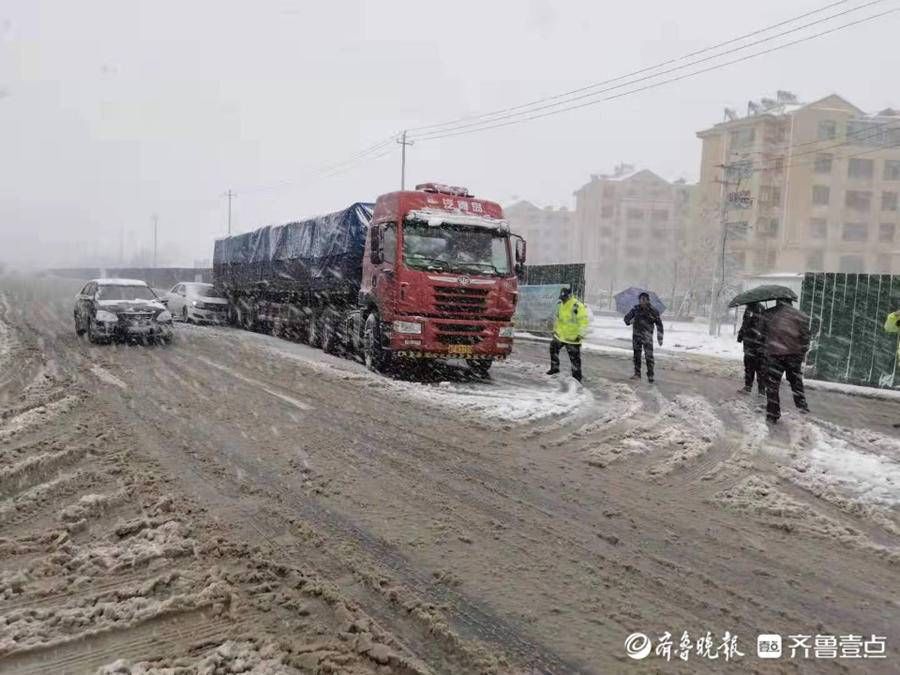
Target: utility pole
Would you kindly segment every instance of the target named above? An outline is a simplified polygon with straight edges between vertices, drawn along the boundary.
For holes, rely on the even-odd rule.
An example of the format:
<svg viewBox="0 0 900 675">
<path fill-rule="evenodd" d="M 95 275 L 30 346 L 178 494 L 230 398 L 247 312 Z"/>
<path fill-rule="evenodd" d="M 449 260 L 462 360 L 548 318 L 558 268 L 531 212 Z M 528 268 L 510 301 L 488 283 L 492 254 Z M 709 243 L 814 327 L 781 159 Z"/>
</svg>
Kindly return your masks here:
<svg viewBox="0 0 900 675">
<path fill-rule="evenodd" d="M 157 267 L 158 239 L 158 214 L 154 213 L 152 217 L 153 223 L 153 267 L 156 268 Z"/>
<path fill-rule="evenodd" d="M 407 146 L 412 146 L 415 142 L 407 140 L 407 132 L 405 129 L 402 133 L 401 138 L 396 141 L 402 146 L 401 157 L 401 190 L 405 190 L 406 157 L 406 150 Z"/>
<path fill-rule="evenodd" d="M 728 227 L 728 210 L 731 205 L 737 208 L 749 208 L 753 202 L 739 193 L 744 170 L 739 164 L 721 164 L 720 166 L 723 170 L 723 178 L 721 182 L 723 186 L 721 215 L 720 216 L 720 239 L 717 253 L 718 260 L 714 271 L 712 293 L 710 305 L 709 332 L 710 336 L 718 336 L 720 332 L 720 298 L 726 284 L 726 254 Z M 734 191 L 729 192 L 729 173 L 737 169 L 737 179 Z"/>
<path fill-rule="evenodd" d="M 226 193 L 228 203 L 227 218 L 227 233 L 230 237 L 231 234 L 232 222 L 232 200 L 236 195 L 230 188 Z"/>
</svg>

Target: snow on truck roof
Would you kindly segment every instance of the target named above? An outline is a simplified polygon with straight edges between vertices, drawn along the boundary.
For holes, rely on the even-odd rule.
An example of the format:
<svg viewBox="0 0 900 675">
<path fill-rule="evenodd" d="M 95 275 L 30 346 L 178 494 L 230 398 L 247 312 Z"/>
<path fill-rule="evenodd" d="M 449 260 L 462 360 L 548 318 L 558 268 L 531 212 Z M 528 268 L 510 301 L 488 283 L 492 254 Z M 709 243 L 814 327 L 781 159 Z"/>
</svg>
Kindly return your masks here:
<svg viewBox="0 0 900 675">
<path fill-rule="evenodd" d="M 121 278 L 99 278 L 97 279 L 91 280 L 99 285 L 108 286 L 147 286 L 146 282 L 142 280 Z"/>
<path fill-rule="evenodd" d="M 478 227 L 495 230 L 508 230 L 509 226 L 506 220 L 476 215 L 469 213 L 444 211 L 439 209 L 426 209 L 411 210 L 407 213 L 406 220 L 416 220 L 426 222 L 431 226 L 439 226 L 445 224 Z"/>
</svg>

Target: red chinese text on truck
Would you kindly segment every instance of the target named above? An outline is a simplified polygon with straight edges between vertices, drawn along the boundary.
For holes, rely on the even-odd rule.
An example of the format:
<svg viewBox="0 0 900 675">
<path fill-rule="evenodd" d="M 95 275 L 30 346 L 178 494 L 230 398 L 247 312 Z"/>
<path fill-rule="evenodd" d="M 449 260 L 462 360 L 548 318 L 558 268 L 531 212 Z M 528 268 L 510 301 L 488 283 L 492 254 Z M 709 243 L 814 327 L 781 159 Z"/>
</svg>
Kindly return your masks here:
<svg viewBox="0 0 900 675">
<path fill-rule="evenodd" d="M 525 261 L 525 241 L 510 233 L 499 204 L 471 196 L 466 189 L 428 183 L 411 190 L 380 195 L 374 206 L 358 203 L 343 211 L 300 222 L 270 227 L 216 241 L 214 260 L 215 283 L 232 301 L 234 322 L 245 327 L 298 338 L 331 353 L 341 352 L 361 356 L 370 369 L 381 371 L 408 360 L 445 358 L 464 359 L 479 375 L 486 375 L 493 361 L 506 358 L 512 350 L 513 333 L 512 320 L 517 300 L 517 273 Z"/>
</svg>

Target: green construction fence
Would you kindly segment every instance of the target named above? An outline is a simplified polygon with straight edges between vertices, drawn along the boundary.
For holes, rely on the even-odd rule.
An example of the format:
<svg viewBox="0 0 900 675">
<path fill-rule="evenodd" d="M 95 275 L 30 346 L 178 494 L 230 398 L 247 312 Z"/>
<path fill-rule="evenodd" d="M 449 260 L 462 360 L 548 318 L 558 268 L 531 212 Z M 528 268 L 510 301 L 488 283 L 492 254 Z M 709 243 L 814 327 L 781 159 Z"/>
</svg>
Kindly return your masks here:
<svg viewBox="0 0 900 675">
<path fill-rule="evenodd" d="M 879 388 L 900 389 L 897 360 L 898 335 L 884 332 L 884 323 L 889 313 L 900 309 L 900 276 L 832 273 L 806 273 L 803 282 L 800 307 L 810 317 L 811 345 L 807 360 L 808 376 L 820 380 Z"/>
</svg>

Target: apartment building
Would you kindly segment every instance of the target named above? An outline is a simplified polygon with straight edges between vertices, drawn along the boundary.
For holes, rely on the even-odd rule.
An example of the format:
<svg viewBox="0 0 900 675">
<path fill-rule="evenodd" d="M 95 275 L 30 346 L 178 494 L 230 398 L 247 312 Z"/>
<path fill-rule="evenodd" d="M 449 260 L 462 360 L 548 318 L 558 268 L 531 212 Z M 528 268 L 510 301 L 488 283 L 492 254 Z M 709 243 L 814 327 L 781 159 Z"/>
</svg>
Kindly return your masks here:
<svg viewBox="0 0 900 675">
<path fill-rule="evenodd" d="M 575 192 L 576 202 L 575 219 L 579 245 L 579 261 L 586 263 L 587 299 L 593 302 L 607 301 L 610 295 L 632 285 L 656 289 L 661 293 L 667 292 L 677 273 L 693 187 L 683 181 L 669 182 L 650 170 L 638 169 L 631 165 L 621 164 L 609 175 L 592 175 L 590 181 Z"/>
<path fill-rule="evenodd" d="M 569 263 L 574 261 L 578 242 L 573 239 L 575 233 L 573 213 L 566 207 L 555 208 L 551 206 L 541 208 L 526 200 L 522 200 L 504 208 L 504 213 L 512 232 L 521 236 L 526 240 L 528 248 L 528 264 L 550 264 Z"/>
<path fill-rule="evenodd" d="M 776 98 L 749 103 L 745 117 L 726 109 L 726 120 L 697 134 L 703 143 L 698 191 L 699 213 L 691 225 L 719 232 L 725 222 L 727 252 L 737 268 L 745 274 L 817 271 L 883 273 L 900 273 L 900 211 L 897 204 L 900 191 L 900 111 L 889 110 L 868 114 L 836 94 L 805 105 L 788 92 L 780 92 Z"/>
</svg>

